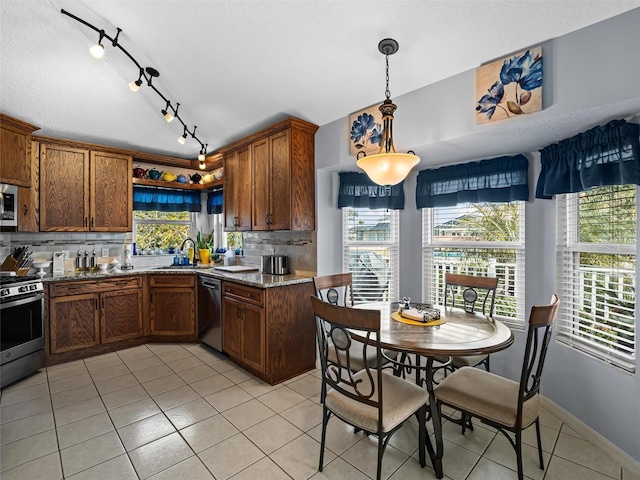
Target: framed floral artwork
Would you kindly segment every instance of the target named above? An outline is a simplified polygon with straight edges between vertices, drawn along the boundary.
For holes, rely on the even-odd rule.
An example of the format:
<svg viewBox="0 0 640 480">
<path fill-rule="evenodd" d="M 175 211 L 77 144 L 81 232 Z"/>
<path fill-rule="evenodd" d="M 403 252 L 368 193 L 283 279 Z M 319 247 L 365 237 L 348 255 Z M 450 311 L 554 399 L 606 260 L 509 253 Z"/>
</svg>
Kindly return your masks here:
<svg viewBox="0 0 640 480">
<path fill-rule="evenodd" d="M 358 152 L 373 153 L 377 153 L 382 144 L 382 116 L 377 104 L 364 110 L 350 115 L 349 120 L 350 155 L 357 156 Z"/>
<path fill-rule="evenodd" d="M 476 69 L 476 123 L 481 124 L 532 113 L 542 109 L 542 93 L 543 65 L 542 48 L 538 46 L 498 60 L 482 66 Z"/>
</svg>

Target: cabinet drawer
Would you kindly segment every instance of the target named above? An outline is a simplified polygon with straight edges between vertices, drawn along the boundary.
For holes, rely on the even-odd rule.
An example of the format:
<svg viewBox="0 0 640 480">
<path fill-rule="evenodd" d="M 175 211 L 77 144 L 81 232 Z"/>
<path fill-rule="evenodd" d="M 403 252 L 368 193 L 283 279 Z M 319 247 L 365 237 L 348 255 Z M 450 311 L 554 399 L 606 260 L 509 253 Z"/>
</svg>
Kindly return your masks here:
<svg viewBox="0 0 640 480">
<path fill-rule="evenodd" d="M 127 289 L 140 288 L 142 283 L 140 276 L 130 276 L 132 277 L 116 278 L 99 280 L 60 282 L 52 283 L 49 287 L 49 292 L 51 297 L 90 293 L 98 293 L 107 291 Z"/>
<path fill-rule="evenodd" d="M 195 275 L 180 275 L 171 274 L 167 275 L 150 275 L 150 287 L 195 287 Z"/>
<path fill-rule="evenodd" d="M 231 296 L 245 301 L 258 306 L 264 306 L 264 290 L 227 282 L 223 282 L 223 291 L 225 296 Z"/>
</svg>

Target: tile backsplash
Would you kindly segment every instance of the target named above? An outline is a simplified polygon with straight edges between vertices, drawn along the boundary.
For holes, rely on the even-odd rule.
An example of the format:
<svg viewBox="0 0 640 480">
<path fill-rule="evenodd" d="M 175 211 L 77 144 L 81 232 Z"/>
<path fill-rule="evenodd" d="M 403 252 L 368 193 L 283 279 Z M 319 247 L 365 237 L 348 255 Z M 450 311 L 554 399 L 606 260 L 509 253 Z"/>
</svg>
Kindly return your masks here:
<svg viewBox="0 0 640 480">
<path fill-rule="evenodd" d="M 103 249 L 108 249 L 108 256 L 98 259 L 99 262 L 107 262 L 115 257 L 122 263 L 124 246 L 132 243 L 132 233 L 91 233 L 49 232 L 47 233 L 0 233 L 0 261 L 10 254 L 15 247 L 27 245 L 31 247 L 36 261 L 52 260 L 54 251 L 69 250 L 69 258 L 65 263 L 65 270 L 72 270 L 78 251 L 91 253 L 94 249 L 100 258 Z M 283 232 L 247 232 L 243 233 L 244 257 L 237 259 L 238 264 L 260 267 L 262 254 L 288 255 L 292 274 L 314 276 L 317 270 L 316 255 L 316 232 L 301 232 L 285 231 Z M 174 255 L 154 255 L 152 256 L 133 256 L 132 260 L 133 266 L 142 267 L 170 265 Z"/>
</svg>

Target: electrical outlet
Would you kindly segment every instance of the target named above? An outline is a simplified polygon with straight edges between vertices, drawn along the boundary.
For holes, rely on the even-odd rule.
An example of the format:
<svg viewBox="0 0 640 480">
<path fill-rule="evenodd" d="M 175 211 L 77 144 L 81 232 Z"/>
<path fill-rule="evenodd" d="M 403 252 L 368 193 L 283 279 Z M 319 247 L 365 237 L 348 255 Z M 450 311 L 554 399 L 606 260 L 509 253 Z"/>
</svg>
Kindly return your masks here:
<svg viewBox="0 0 640 480">
<path fill-rule="evenodd" d="M 104 257 L 108 257 L 109 255 L 109 249 L 107 248 L 103 248 L 101 251 L 101 256 Z"/>
<path fill-rule="evenodd" d="M 69 250 L 62 250 L 63 258 L 65 259 L 69 259 L 69 252 L 70 254 Z"/>
</svg>

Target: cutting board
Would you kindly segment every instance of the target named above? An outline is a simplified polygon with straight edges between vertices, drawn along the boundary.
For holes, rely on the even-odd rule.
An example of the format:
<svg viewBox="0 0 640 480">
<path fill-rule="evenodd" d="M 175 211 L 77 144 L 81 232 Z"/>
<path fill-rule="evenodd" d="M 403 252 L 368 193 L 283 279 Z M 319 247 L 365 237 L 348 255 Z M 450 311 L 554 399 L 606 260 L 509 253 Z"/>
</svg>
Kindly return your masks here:
<svg viewBox="0 0 640 480">
<path fill-rule="evenodd" d="M 257 271 L 260 269 L 257 267 L 245 266 L 241 266 L 235 265 L 237 266 L 218 266 L 214 267 L 214 270 L 216 270 L 234 273 Z"/>
</svg>

